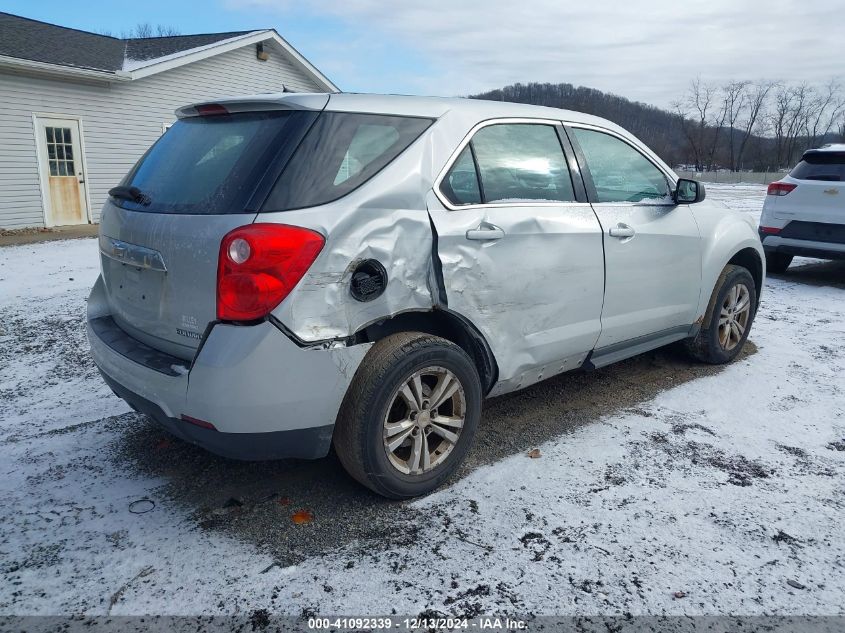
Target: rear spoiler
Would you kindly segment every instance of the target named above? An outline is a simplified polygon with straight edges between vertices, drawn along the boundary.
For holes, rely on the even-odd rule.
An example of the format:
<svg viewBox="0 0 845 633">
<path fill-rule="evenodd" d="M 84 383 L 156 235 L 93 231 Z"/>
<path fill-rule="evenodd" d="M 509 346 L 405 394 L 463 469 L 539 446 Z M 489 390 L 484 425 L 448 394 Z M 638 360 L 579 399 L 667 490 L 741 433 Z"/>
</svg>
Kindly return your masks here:
<svg viewBox="0 0 845 633">
<path fill-rule="evenodd" d="M 216 100 L 212 102 L 202 102 L 180 107 L 174 113 L 179 118 L 243 112 L 291 110 L 299 110 L 322 111 L 329 102 L 329 94 L 295 93 L 288 94 L 274 94 L 226 98 Z"/>
</svg>

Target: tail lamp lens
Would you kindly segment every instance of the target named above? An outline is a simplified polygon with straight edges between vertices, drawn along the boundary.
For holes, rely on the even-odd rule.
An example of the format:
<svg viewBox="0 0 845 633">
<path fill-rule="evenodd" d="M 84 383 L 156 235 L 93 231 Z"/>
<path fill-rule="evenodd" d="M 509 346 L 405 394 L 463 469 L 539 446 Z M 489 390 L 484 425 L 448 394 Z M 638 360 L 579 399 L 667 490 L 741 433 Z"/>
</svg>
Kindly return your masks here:
<svg viewBox="0 0 845 633">
<path fill-rule="evenodd" d="M 217 319 L 232 321 L 248 321 L 263 318 L 284 300 L 305 274 L 322 249 L 325 241 L 322 235 L 308 229 L 286 225 L 259 223 L 238 228 L 227 234 L 221 242 L 218 264 L 217 293 Z"/>
<path fill-rule="evenodd" d="M 778 182 L 774 182 L 768 185 L 767 195 L 776 196 L 784 196 L 788 194 L 795 189 L 798 185 L 791 183 Z"/>
</svg>

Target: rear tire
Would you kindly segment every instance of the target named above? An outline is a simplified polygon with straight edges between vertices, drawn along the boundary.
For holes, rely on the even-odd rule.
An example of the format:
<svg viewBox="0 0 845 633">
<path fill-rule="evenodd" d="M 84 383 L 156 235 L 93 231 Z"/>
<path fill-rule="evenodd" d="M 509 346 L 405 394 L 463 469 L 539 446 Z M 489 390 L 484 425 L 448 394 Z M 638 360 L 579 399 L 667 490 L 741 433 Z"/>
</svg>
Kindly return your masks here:
<svg viewBox="0 0 845 633">
<path fill-rule="evenodd" d="M 765 252 L 766 262 L 766 268 L 768 273 L 782 274 L 786 272 L 793 259 L 793 256 L 787 254 L 772 252 Z"/>
<path fill-rule="evenodd" d="M 482 398 L 481 383 L 474 363 L 462 348 L 445 339 L 418 332 L 392 334 L 377 342 L 366 355 L 348 390 L 339 414 L 333 439 L 333 445 L 342 465 L 353 478 L 380 495 L 395 499 L 404 499 L 426 494 L 439 486 L 454 473 L 468 452 L 479 421 Z"/>
<path fill-rule="evenodd" d="M 685 342 L 687 351 L 696 360 L 710 364 L 723 364 L 734 360 L 740 353 L 748 337 L 756 313 L 757 301 L 756 289 L 753 278 L 747 269 L 736 265 L 728 265 L 722 272 L 715 286 L 702 326 L 697 335 Z"/>
</svg>

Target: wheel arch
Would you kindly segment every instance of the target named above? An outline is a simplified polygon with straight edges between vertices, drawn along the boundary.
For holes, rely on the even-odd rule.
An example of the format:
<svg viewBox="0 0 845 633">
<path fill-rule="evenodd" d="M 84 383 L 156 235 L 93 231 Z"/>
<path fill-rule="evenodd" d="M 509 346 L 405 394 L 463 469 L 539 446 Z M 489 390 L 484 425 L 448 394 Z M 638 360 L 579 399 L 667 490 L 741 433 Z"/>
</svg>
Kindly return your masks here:
<svg viewBox="0 0 845 633">
<path fill-rule="evenodd" d="M 732 264 L 741 266 L 748 269 L 754 281 L 758 304 L 761 296 L 765 280 L 764 252 L 758 234 L 753 226 L 737 212 L 718 213 L 719 209 L 702 209 L 701 212 L 696 211 L 696 219 L 703 237 L 701 289 L 697 314 L 699 323 L 705 318 L 717 282 L 725 267 Z"/>
<path fill-rule="evenodd" d="M 406 311 L 370 324 L 359 329 L 354 335 L 355 343 L 376 342 L 389 335 L 401 332 L 416 331 L 442 337 L 454 343 L 463 349 L 474 362 L 480 376 L 483 392 L 486 396 L 498 380 L 498 366 L 491 348 L 484 337 L 470 321 L 455 312 L 442 308 L 435 308 L 428 311 Z"/>
<path fill-rule="evenodd" d="M 765 266 L 761 257 L 757 250 L 751 247 L 746 247 L 735 253 L 728 261 L 726 265 L 732 264 L 744 267 L 749 271 L 754 281 L 757 300 L 759 306 L 763 283 Z"/>
</svg>

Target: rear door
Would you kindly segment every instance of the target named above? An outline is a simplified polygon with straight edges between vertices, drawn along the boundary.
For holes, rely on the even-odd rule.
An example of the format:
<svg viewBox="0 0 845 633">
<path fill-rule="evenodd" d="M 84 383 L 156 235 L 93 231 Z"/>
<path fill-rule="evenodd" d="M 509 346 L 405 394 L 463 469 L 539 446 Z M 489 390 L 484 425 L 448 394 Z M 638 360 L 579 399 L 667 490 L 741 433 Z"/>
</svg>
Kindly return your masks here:
<svg viewBox="0 0 845 633">
<path fill-rule="evenodd" d="M 845 224 L 845 151 L 816 150 L 805 153 L 803 159 L 790 173 L 788 178 L 783 180 L 798 186 L 785 196 L 774 198 L 774 214 L 777 219 L 830 224 Z M 824 241 L 823 231 L 816 239 Z"/>
<path fill-rule="evenodd" d="M 606 275 L 605 299 L 602 314 L 602 332 L 596 347 L 601 349 L 643 337 L 682 335 L 696 319 L 701 283 L 701 242 L 698 227 L 688 205 L 676 205 L 671 197 L 672 186 L 666 173 L 637 148 L 622 137 L 607 131 L 572 125 L 567 128 L 578 152 L 593 207 L 603 228 Z"/>
<path fill-rule="evenodd" d="M 228 113 L 218 106 L 213 115 L 183 118 L 174 124 L 136 165 L 103 208 L 100 231 L 102 273 L 113 319 L 129 335 L 151 346 L 184 359 L 192 358 L 208 324 L 216 318 L 216 286 L 218 255 L 222 238 L 232 229 L 255 221 L 255 201 L 267 181 L 271 185 L 285 161 L 318 114 L 304 111 L 272 111 Z"/>
<path fill-rule="evenodd" d="M 457 151 L 430 195 L 429 211 L 437 232 L 437 246 L 449 308 L 465 316 L 480 329 L 493 349 L 499 366 L 500 389 L 522 387 L 577 365 L 592 348 L 599 335 L 604 278 L 600 225 L 584 196 L 579 174 L 572 174 L 563 147 L 562 127 L 553 121 L 529 120 L 487 121 L 476 128 Z"/>
</svg>

